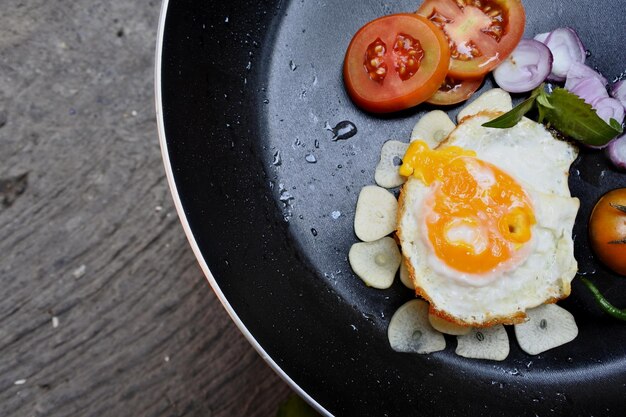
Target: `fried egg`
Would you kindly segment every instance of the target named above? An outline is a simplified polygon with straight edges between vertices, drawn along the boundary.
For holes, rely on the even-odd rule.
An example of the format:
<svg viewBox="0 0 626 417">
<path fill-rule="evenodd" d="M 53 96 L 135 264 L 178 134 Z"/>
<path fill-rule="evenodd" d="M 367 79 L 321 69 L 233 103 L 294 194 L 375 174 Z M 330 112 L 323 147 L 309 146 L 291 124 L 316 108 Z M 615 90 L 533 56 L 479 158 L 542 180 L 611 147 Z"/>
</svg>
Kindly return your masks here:
<svg viewBox="0 0 626 417">
<path fill-rule="evenodd" d="M 481 327 L 522 322 L 528 309 L 567 297 L 578 266 L 573 254 L 572 230 L 579 205 L 578 199 L 572 198 L 568 186 L 568 170 L 577 155 L 577 149 L 567 142 L 555 139 L 542 125 L 525 118 L 510 129 L 485 128 L 481 125 L 500 114 L 486 111 L 465 118 L 436 149 L 430 149 L 426 143 L 418 140 L 410 144 L 399 172 L 409 178 L 401 190 L 398 214 L 398 234 L 406 264 L 418 294 L 430 302 L 432 314 L 461 325 Z"/>
</svg>

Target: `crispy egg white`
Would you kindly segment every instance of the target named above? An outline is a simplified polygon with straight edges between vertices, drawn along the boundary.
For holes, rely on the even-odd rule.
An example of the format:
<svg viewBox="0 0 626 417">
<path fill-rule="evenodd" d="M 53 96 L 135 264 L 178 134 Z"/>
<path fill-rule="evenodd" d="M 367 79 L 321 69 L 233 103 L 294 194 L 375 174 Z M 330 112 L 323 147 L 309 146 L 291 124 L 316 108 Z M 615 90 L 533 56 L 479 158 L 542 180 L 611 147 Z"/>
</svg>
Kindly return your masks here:
<svg viewBox="0 0 626 417">
<path fill-rule="evenodd" d="M 566 142 L 557 140 L 541 125 L 525 118 L 511 129 L 484 128 L 482 124 L 498 114 L 484 112 L 464 119 L 436 150 L 454 146 L 473 151 L 478 163 L 468 158 L 467 166 L 477 165 L 475 179 L 490 186 L 494 178 L 511 177 L 513 186 L 506 183 L 502 190 L 519 185 L 518 193 L 525 202 L 524 209 L 533 221 L 529 223 L 530 237 L 522 243 L 509 243 L 510 257 L 487 270 L 463 271 L 463 260 L 445 259 L 432 236 L 432 222 L 442 217 L 434 197 L 442 185 L 436 181 L 427 186 L 421 178 L 410 177 L 402 188 L 398 217 L 398 234 L 407 266 L 418 294 L 430 301 L 432 311 L 441 317 L 461 325 L 490 326 L 499 323 L 509 324 L 523 321 L 527 309 L 567 297 L 570 292 L 570 284 L 577 270 L 577 263 L 573 254 L 572 230 L 579 205 L 578 199 L 572 198 L 567 183 L 569 167 L 577 155 L 576 147 Z M 481 227 L 463 226 L 464 219 L 454 219 L 461 227 L 452 227 L 445 238 L 473 241 L 472 251 L 490 250 L 491 241 Z M 501 176 L 492 174 L 501 171 Z"/>
</svg>

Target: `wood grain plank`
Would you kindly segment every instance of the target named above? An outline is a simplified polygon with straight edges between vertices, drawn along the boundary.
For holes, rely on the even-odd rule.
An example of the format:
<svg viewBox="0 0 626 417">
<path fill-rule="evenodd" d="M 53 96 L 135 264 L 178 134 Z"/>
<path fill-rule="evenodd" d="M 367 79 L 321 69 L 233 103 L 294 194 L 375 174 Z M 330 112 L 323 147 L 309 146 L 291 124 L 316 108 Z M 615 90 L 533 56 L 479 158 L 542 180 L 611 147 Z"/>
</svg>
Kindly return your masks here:
<svg viewBox="0 0 626 417">
<path fill-rule="evenodd" d="M 290 389 L 269 369 L 234 326 L 207 284 L 186 241 L 169 195 L 158 146 L 153 104 L 153 52 L 160 4 L 156 1 L 138 2 L 88 0 L 68 1 L 27 0 L 3 5 L 0 23 L 0 181 L 27 175 L 23 190 L 0 203 L 0 284 L 4 295 L 0 301 L 0 415 L 25 416 L 272 416 Z"/>
</svg>

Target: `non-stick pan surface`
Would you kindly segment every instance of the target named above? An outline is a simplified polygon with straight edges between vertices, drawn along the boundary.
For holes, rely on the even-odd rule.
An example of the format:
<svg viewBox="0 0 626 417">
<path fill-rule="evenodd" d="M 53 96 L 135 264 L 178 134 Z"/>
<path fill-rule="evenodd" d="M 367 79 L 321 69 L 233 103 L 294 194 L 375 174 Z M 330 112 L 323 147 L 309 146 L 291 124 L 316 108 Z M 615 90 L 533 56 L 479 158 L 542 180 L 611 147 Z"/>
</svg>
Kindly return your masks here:
<svg viewBox="0 0 626 417">
<path fill-rule="evenodd" d="M 352 105 L 342 85 L 341 68 L 344 51 L 355 31 L 367 21 L 385 14 L 416 10 L 416 1 L 240 1 L 166 0 L 157 57 L 157 102 L 166 169 L 186 232 L 209 279 L 242 330 L 275 367 L 329 413 L 336 416 L 575 415 L 626 415 L 626 325 L 602 315 L 580 282 L 574 282 L 572 296 L 561 304 L 575 315 L 581 332 L 574 342 L 537 356 L 526 355 L 518 347 L 511 333 L 511 354 L 504 363 L 462 359 L 454 354 L 455 339 L 447 339 L 447 350 L 430 355 L 399 354 L 390 349 L 385 332 L 394 310 L 413 295 L 398 282 L 389 290 L 370 289 L 354 276 L 346 259 L 349 248 L 354 241 L 353 221 L 356 199 L 362 186 L 374 183 L 373 174 L 381 144 L 391 138 L 407 141 L 412 125 L 427 106 L 386 117 L 368 115 Z M 591 54 L 587 61 L 612 79 L 626 69 L 624 58 L 626 7 L 624 1 L 526 1 L 526 37 L 561 26 L 575 27 Z M 626 185 L 626 175 L 612 169 L 601 152 L 583 151 L 571 170 L 570 187 L 582 204 L 575 231 L 576 254 L 582 272 L 590 274 L 616 304 L 626 305 L 626 283 L 595 263 L 587 246 L 585 224 L 593 204 L 604 191 Z M 355 123 L 358 133 L 349 139 L 333 141 L 329 128 L 345 120 Z"/>
</svg>

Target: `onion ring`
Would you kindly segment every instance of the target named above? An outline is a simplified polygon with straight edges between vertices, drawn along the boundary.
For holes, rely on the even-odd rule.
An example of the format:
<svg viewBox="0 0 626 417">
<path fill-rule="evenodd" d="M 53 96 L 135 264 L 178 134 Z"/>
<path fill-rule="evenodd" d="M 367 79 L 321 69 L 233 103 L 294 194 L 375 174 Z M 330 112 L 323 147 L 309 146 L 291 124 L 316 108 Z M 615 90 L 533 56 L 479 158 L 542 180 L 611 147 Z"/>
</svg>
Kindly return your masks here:
<svg viewBox="0 0 626 417">
<path fill-rule="evenodd" d="M 526 92 L 532 90 L 541 84 L 552 70 L 552 54 L 547 46 L 536 40 L 529 40 L 525 39 L 520 41 L 515 49 L 493 72 L 494 78 L 497 84 L 504 90 L 508 92 L 517 93 Z"/>
</svg>

